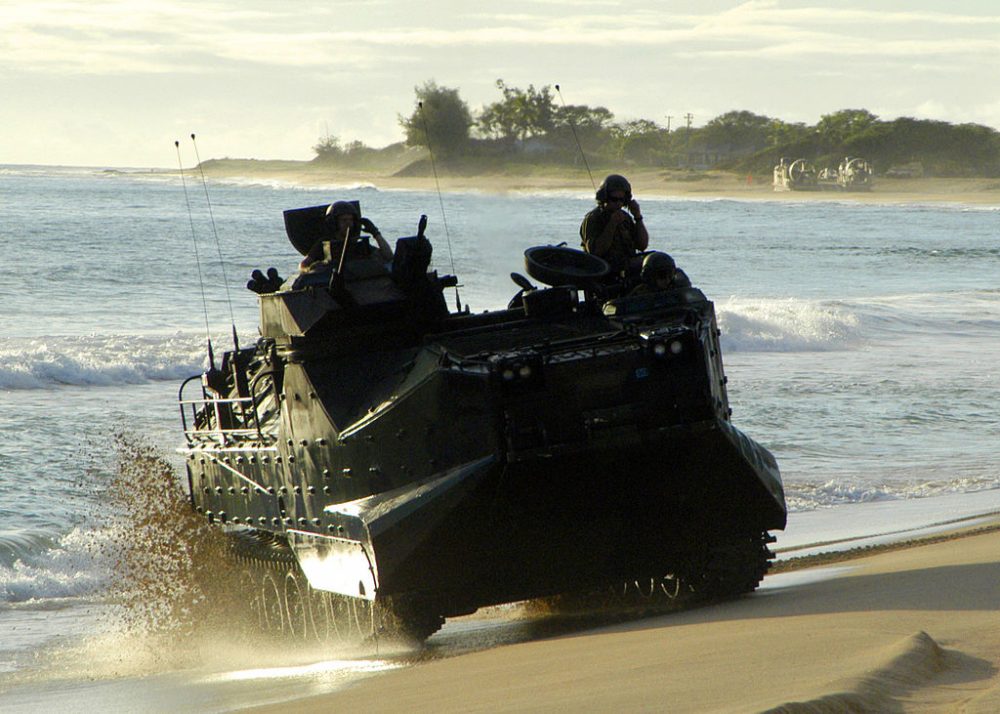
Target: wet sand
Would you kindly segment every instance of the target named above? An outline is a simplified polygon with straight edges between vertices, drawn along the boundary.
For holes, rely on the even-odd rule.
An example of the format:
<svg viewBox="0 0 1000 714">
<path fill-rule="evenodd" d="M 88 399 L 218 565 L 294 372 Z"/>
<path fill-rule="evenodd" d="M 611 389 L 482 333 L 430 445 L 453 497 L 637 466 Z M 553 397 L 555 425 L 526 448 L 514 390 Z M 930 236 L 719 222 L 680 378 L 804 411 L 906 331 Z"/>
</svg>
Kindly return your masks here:
<svg viewBox="0 0 1000 714">
<path fill-rule="evenodd" d="M 933 178 L 877 178 L 873 190 L 862 192 L 831 190 L 805 191 L 775 191 L 769 179 L 754 179 L 720 171 L 634 170 L 619 168 L 628 176 L 637 197 L 676 197 L 680 198 L 797 201 L 850 201 L 868 203 L 957 203 L 1000 207 L 1000 179 L 965 178 L 959 179 Z M 435 191 L 438 183 L 443 191 L 471 190 L 495 193 L 542 192 L 576 192 L 588 196 L 593 190 L 590 179 L 584 169 L 577 173 L 524 175 L 508 173 L 491 173 L 475 176 L 440 175 L 437 182 L 432 176 L 399 176 L 388 173 L 341 170 L 318 167 L 306 162 L 238 160 L 218 160 L 205 165 L 206 176 L 217 178 L 278 181 L 296 185 L 342 187 L 369 185 L 382 189 Z M 594 170 L 594 178 L 598 183 L 606 171 Z"/>
<path fill-rule="evenodd" d="M 1000 532 L 995 529 L 856 559 L 825 568 L 799 570 L 768 577 L 762 590 L 738 601 L 546 639 L 521 643 L 417 665 L 366 679 L 343 691 L 293 702 L 295 711 L 436 712 L 502 711 L 841 712 L 1000 712 Z M 260 712 L 287 711 L 287 704 L 252 710 Z"/>
</svg>

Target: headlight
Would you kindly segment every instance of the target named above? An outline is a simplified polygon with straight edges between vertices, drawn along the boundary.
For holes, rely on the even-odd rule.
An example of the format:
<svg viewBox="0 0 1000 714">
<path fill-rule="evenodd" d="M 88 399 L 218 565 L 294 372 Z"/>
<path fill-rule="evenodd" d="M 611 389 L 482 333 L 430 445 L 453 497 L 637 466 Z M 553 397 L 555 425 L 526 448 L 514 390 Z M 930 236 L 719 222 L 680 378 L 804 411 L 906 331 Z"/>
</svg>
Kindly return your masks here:
<svg viewBox="0 0 1000 714">
<path fill-rule="evenodd" d="M 696 353 L 697 339 L 693 332 L 686 328 L 673 328 L 661 332 L 651 331 L 640 335 L 641 339 L 645 342 L 649 357 L 657 362 L 673 362 L 676 358 L 685 359 Z"/>
<path fill-rule="evenodd" d="M 542 383 L 544 370 L 541 357 L 533 353 L 523 353 L 521 354 L 507 355 L 496 360 L 491 368 L 496 379 L 507 389 L 519 389 L 531 386 L 536 387 Z"/>
</svg>

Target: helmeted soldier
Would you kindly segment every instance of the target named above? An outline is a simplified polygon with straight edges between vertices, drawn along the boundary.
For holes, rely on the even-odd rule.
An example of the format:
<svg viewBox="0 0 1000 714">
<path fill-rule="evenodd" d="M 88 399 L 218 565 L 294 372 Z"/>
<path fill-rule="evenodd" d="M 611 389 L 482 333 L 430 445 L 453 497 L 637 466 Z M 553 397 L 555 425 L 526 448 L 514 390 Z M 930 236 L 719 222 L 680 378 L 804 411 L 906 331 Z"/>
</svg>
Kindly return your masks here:
<svg viewBox="0 0 1000 714">
<path fill-rule="evenodd" d="M 678 288 L 690 287 L 691 283 L 684 271 L 676 267 L 674 259 L 668 254 L 657 251 L 653 251 L 646 254 L 643 259 L 640 273 L 641 283 L 629 294 L 634 295 L 645 294 Z"/>
<path fill-rule="evenodd" d="M 606 177 L 596 192 L 597 206 L 585 215 L 580 228 L 583 249 L 608 261 L 616 273 L 623 270 L 632 256 L 647 249 L 649 238 L 638 203 L 633 197 L 630 184 L 624 176 L 612 174 Z"/>
<path fill-rule="evenodd" d="M 336 201 L 327 208 L 326 215 L 327 230 L 332 237 L 328 240 L 319 240 L 314 244 L 300 264 L 300 270 L 304 271 L 317 264 L 329 264 L 336 267 L 344 250 L 344 241 L 348 242 L 344 258 L 366 257 L 369 251 L 367 242 L 360 240 L 360 231 L 364 230 L 372 235 L 378 245 L 378 253 L 385 262 L 392 261 L 393 251 L 373 222 L 366 217 L 362 217 L 359 205 L 351 201 Z"/>
</svg>

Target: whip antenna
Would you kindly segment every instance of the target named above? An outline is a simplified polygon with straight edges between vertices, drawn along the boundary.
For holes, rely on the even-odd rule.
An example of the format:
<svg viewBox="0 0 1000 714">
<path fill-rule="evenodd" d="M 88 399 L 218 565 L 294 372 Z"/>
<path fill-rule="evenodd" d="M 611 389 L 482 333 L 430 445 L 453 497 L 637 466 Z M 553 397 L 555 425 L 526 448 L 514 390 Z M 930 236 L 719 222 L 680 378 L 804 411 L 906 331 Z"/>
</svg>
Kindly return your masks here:
<svg viewBox="0 0 1000 714">
<path fill-rule="evenodd" d="M 207 339 L 208 354 L 211 370 L 215 371 L 214 357 L 211 339 L 211 333 L 209 325 L 208 310 L 200 259 L 189 196 L 186 187 L 186 182 L 179 147 L 179 141 L 174 140 L 181 180 L 190 223 L 192 240 L 195 255 L 204 314 Z"/>
<path fill-rule="evenodd" d="M 430 136 L 427 126 L 426 118 L 423 111 L 423 101 L 418 101 L 418 108 L 423 126 L 433 174 L 442 215 L 442 219 L 448 247 L 452 273 L 456 273 L 453 254 L 443 201 L 442 194 L 439 183 Z M 462 309 L 457 283 L 455 289 L 456 306 L 460 313 Z"/>
<path fill-rule="evenodd" d="M 204 173 L 197 146 L 195 133 L 190 135 L 195 151 L 197 164 L 199 169 L 202 184 L 204 191 L 214 238 L 218 254 L 226 296 L 228 307 L 230 313 L 232 334 L 235 351 L 239 352 L 239 345 L 228 281 L 225 269 L 225 263 L 222 255 L 221 246 L 207 186 L 207 182 Z"/>
<path fill-rule="evenodd" d="M 571 116 L 567 115 L 567 119 L 585 166 L 593 188 L 596 192 L 596 185 L 588 161 L 577 134 L 575 126 Z M 562 104 L 564 111 L 567 107 L 561 92 L 559 84 L 555 84 L 554 86 Z"/>
</svg>

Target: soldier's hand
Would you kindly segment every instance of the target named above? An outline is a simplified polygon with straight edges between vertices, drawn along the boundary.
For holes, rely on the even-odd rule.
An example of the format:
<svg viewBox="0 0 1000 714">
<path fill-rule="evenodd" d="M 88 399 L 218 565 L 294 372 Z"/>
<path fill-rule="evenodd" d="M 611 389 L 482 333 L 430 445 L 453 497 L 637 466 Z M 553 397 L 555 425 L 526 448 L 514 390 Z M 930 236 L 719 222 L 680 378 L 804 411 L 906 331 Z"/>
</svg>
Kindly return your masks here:
<svg viewBox="0 0 1000 714">
<path fill-rule="evenodd" d="M 371 220 L 363 216 L 360 220 L 360 224 L 362 229 L 374 235 L 375 234 L 379 233 L 379 230 Z"/>
<path fill-rule="evenodd" d="M 629 212 L 636 218 L 641 217 L 641 212 L 640 207 L 638 203 L 634 198 L 629 203 L 627 207 Z"/>
</svg>

